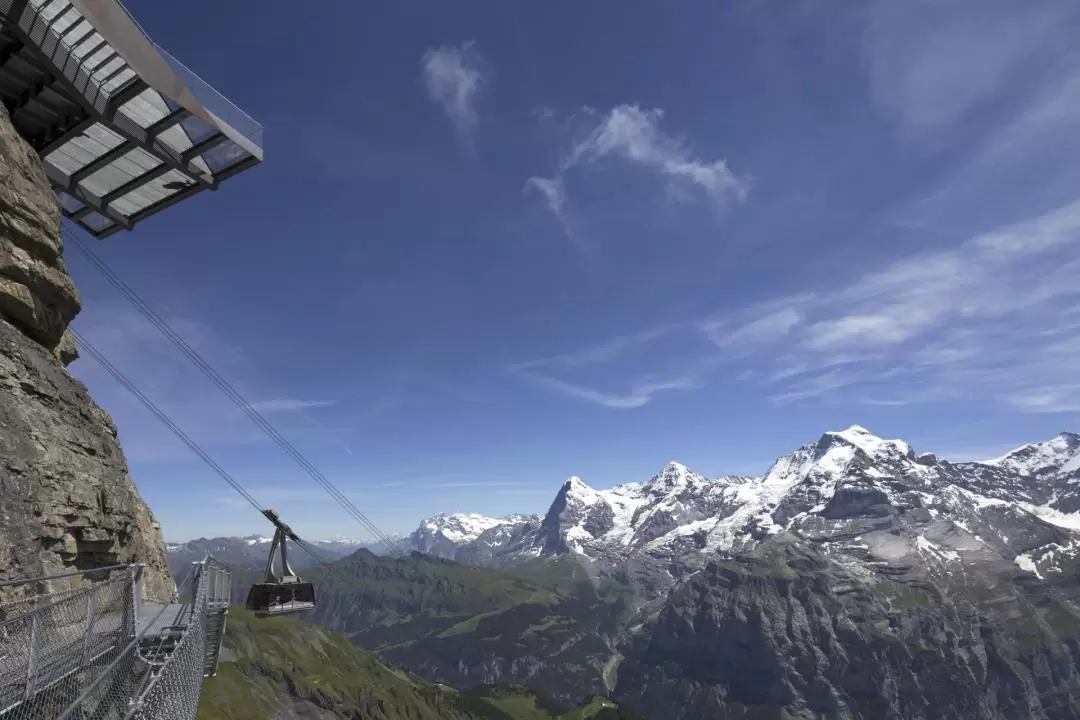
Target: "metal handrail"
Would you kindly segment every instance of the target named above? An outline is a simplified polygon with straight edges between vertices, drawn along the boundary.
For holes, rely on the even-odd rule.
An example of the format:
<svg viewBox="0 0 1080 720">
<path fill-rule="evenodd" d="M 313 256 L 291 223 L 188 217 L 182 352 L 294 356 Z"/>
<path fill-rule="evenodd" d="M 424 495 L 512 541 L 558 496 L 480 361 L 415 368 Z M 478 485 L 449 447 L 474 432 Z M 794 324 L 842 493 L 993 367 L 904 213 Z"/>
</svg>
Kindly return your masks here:
<svg viewBox="0 0 1080 720">
<path fill-rule="evenodd" d="M 71 571 L 60 574 L 43 576 L 0 582 L 0 588 L 17 586 L 30 583 L 51 580 L 61 579 L 94 573 L 130 568 L 133 564 L 117 564 L 93 569 Z"/>
</svg>

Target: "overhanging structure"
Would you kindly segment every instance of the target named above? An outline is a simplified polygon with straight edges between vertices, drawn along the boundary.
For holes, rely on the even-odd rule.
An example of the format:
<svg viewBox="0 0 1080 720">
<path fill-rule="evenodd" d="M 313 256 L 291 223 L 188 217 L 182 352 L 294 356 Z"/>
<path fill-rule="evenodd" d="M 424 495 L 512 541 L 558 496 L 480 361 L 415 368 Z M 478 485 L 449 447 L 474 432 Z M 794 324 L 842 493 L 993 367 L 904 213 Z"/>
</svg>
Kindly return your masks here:
<svg viewBox="0 0 1080 720">
<path fill-rule="evenodd" d="M 17 130 L 40 155 L 64 214 L 98 238 L 106 237 L 205 189 L 216 190 L 222 181 L 262 161 L 262 127 L 151 40 L 117 0 L 0 0 L 0 95 Z"/>
</svg>

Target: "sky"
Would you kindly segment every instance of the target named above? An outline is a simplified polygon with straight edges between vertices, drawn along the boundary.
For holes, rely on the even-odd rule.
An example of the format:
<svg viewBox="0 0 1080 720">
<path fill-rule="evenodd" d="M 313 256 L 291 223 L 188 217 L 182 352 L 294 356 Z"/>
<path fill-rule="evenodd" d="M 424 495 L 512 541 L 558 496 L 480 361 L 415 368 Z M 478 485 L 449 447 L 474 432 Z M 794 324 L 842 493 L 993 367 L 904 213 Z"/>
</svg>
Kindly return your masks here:
<svg viewBox="0 0 1080 720">
<path fill-rule="evenodd" d="M 598 487 L 648 478 L 674 459 L 708 476 L 763 473 L 778 456 L 854 423 L 955 460 L 985 458 L 1080 425 L 1080 45 L 1080 5 L 1046 0 L 809 2 L 571 3 L 361 3 L 327 0 L 298 12 L 296 3 L 128 0 L 127 6 L 153 38 L 265 126 L 265 163 L 93 247 L 97 253 L 386 533 L 406 533 L 435 512 L 543 512 L 571 473 Z M 367 534 L 133 309 L 81 256 L 69 250 L 67 260 L 84 299 L 76 327 L 263 504 L 273 507 L 301 534 L 313 539 Z M 263 519 L 95 364 L 85 357 L 70 368 L 116 421 L 133 477 L 170 540 L 268 531 Z"/>
</svg>

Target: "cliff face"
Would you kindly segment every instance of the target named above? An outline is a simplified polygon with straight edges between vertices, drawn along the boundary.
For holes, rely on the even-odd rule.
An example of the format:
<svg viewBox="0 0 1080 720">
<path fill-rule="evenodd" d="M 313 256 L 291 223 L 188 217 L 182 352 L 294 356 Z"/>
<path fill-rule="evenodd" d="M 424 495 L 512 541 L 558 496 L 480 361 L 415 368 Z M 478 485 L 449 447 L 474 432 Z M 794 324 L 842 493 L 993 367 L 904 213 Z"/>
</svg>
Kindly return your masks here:
<svg viewBox="0 0 1080 720">
<path fill-rule="evenodd" d="M 63 261 L 59 210 L 38 159 L 12 128 L 5 109 L 0 105 L 0 581 L 127 562 L 147 563 L 146 598 L 165 599 L 173 588 L 160 529 L 131 481 L 111 418 L 93 402 L 84 386 L 64 369 L 78 355 L 66 327 L 80 309 L 79 296 Z"/>
<path fill-rule="evenodd" d="M 649 631 L 640 635 L 621 666 L 615 696 L 648 717 L 693 720 L 760 717 L 781 720 L 899 718 L 956 718 L 1069 720 L 1080 713 L 1080 615 L 1065 598 L 1075 592 L 1074 576 L 1054 587 L 1029 577 L 1005 578 L 972 572 L 916 581 L 896 571 L 893 580 L 859 574 L 792 538 L 776 535 L 751 552 L 711 564 L 673 592 Z"/>
</svg>

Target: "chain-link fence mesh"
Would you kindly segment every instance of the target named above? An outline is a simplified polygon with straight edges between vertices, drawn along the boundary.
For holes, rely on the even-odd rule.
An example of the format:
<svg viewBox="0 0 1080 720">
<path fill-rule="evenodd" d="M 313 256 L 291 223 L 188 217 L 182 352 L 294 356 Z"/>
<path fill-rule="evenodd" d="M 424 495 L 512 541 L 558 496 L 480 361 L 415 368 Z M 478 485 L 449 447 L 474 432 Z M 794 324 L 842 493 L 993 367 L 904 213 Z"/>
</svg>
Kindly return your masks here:
<svg viewBox="0 0 1080 720">
<path fill-rule="evenodd" d="M 230 573 L 211 559 L 193 566 L 191 601 L 185 605 L 149 606 L 140 614 L 140 566 L 134 566 L 110 579 L 83 588 L 46 595 L 26 595 L 0 606 L 0 720 L 194 720 L 204 676 L 215 672 L 231 584 Z"/>
<path fill-rule="evenodd" d="M 118 659 L 135 633 L 136 617 L 136 587 L 139 567 L 126 568 L 112 577 L 82 588 L 64 590 L 49 594 L 23 597 L 0 605 L 0 714 L 4 720 L 33 720 L 56 717 L 95 680 L 103 669 Z"/>
</svg>

